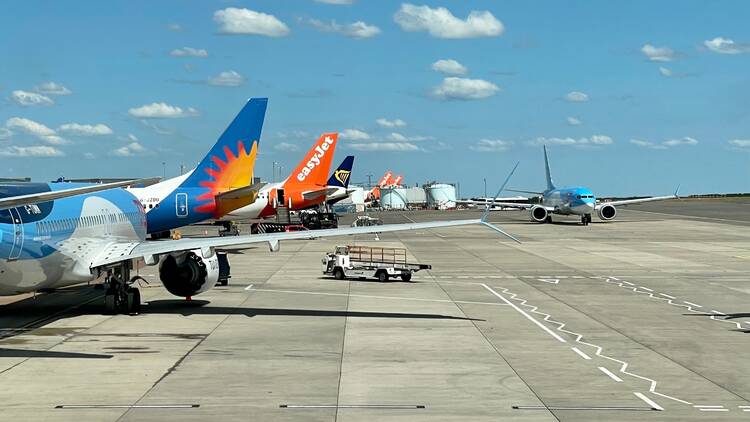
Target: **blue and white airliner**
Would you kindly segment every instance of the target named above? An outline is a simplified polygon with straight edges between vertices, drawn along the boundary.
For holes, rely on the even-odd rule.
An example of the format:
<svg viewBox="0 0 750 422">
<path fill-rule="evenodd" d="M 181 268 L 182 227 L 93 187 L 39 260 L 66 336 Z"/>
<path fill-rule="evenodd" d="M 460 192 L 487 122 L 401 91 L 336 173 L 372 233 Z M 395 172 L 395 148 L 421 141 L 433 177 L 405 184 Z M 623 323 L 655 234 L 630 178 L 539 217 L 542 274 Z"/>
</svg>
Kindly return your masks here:
<svg viewBox="0 0 750 422">
<path fill-rule="evenodd" d="M 494 202 L 494 207 L 528 209 L 531 221 L 541 223 L 552 223 L 552 214 L 565 215 L 577 215 L 581 217 L 581 224 L 588 225 L 592 220 L 592 215 L 595 211 L 602 221 L 611 221 L 617 216 L 617 206 L 622 206 L 640 203 L 673 199 L 679 199 L 677 190 L 673 195 L 604 202 L 598 201 L 592 191 L 585 187 L 571 187 L 557 188 L 552 180 L 546 146 L 543 146 L 547 187 L 543 192 L 515 190 L 508 189 L 509 191 L 541 195 L 541 204 L 524 203 Z M 485 198 L 469 202 L 484 205 L 489 204 L 492 198 Z"/>
</svg>

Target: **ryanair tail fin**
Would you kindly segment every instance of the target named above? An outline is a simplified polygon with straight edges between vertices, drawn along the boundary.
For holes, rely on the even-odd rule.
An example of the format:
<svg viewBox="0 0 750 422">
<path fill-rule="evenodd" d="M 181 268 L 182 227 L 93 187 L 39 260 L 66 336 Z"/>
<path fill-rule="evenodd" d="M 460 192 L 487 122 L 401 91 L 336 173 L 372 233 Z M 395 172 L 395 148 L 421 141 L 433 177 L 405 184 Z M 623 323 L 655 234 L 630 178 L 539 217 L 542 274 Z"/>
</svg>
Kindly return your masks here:
<svg viewBox="0 0 750 422">
<path fill-rule="evenodd" d="M 347 188 L 349 184 L 352 169 L 354 160 L 354 156 L 347 156 L 339 166 L 333 173 L 328 180 L 327 185 Z"/>
<path fill-rule="evenodd" d="M 543 148 L 544 151 L 545 169 L 546 176 L 547 190 L 551 190 L 555 189 L 555 188 L 551 175 L 546 145 L 544 145 Z"/>
<path fill-rule="evenodd" d="M 311 184 L 325 186 L 330 169 L 338 138 L 338 133 L 324 133 L 316 142 L 296 168 L 292 172 L 286 182 L 287 185 L 302 184 Z"/>
<path fill-rule="evenodd" d="M 268 100 L 267 98 L 251 98 L 245 105 L 223 133 L 218 140 L 192 173 L 180 186 L 185 187 L 202 187 L 209 188 L 213 194 L 247 186 L 252 184 L 253 171 L 255 158 L 260 138 Z"/>
</svg>

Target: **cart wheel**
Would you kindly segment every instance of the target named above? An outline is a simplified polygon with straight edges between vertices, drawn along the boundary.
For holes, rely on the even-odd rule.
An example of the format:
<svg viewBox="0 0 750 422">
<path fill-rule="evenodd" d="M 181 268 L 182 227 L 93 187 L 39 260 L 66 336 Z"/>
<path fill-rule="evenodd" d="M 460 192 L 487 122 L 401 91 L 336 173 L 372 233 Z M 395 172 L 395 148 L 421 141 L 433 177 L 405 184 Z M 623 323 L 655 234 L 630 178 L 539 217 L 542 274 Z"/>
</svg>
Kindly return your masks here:
<svg viewBox="0 0 750 422">
<path fill-rule="evenodd" d="M 401 275 L 401 279 L 405 282 L 409 282 L 410 281 L 412 277 L 412 273 L 410 272 L 406 272 L 408 273 L 404 273 Z"/>
<path fill-rule="evenodd" d="M 380 271 L 377 277 L 380 282 L 386 282 L 389 280 L 389 276 L 387 272 L 385 271 Z"/>
<path fill-rule="evenodd" d="M 344 273 L 342 269 L 340 268 L 336 268 L 333 273 L 335 279 L 339 280 L 343 280 L 344 278 Z"/>
</svg>

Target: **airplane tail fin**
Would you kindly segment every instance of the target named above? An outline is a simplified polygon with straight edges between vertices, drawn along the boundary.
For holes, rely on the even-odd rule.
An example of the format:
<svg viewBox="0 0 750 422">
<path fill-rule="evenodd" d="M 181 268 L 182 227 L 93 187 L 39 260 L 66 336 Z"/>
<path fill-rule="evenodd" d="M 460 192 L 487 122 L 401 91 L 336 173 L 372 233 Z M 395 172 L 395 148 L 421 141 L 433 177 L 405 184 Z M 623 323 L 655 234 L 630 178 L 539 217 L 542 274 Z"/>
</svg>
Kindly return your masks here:
<svg viewBox="0 0 750 422">
<path fill-rule="evenodd" d="M 378 182 L 378 187 L 385 187 L 392 183 L 392 179 L 393 173 L 389 170 L 384 174 Z"/>
<path fill-rule="evenodd" d="M 549 162 L 548 157 L 547 151 L 546 146 L 543 146 L 544 153 L 545 169 L 546 176 L 547 190 L 551 190 L 555 189 L 555 188 L 551 175 Z"/>
<path fill-rule="evenodd" d="M 344 160 L 333 173 L 328 180 L 327 185 L 347 188 L 349 184 L 352 169 L 354 160 L 354 156 L 347 156 Z"/>
<path fill-rule="evenodd" d="M 392 179 L 392 184 L 396 186 L 401 186 L 401 184 L 403 180 L 403 176 L 399 175 Z"/>
<path fill-rule="evenodd" d="M 212 195 L 218 193 L 247 186 L 252 184 L 254 164 L 267 106 L 268 98 L 253 98 L 248 101 L 193 172 L 180 186 L 185 187 L 207 187 Z"/>
<path fill-rule="evenodd" d="M 338 133 L 324 133 L 316 142 L 296 168 L 292 171 L 286 183 L 290 185 L 299 184 L 313 184 L 322 186 L 326 185 L 327 180 L 336 146 L 338 137 Z"/>
</svg>

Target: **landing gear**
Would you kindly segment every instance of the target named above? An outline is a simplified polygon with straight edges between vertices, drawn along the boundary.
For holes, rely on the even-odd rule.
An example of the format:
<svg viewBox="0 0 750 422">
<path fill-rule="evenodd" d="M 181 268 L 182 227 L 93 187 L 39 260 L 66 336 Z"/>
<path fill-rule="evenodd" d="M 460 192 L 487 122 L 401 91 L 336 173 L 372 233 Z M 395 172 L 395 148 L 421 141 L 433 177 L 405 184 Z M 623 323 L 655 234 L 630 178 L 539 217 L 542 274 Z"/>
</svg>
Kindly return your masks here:
<svg viewBox="0 0 750 422">
<path fill-rule="evenodd" d="M 141 297 L 139 289 L 131 286 L 135 281 L 144 280 L 138 276 L 130 277 L 130 261 L 119 264 L 119 265 L 113 269 L 108 271 L 104 282 L 108 286 L 104 296 L 104 303 L 107 314 L 126 314 L 135 315 L 141 312 Z"/>
<path fill-rule="evenodd" d="M 551 224 L 552 222 L 552 216 L 548 214 L 544 222 L 548 224 Z"/>
<path fill-rule="evenodd" d="M 581 223 L 585 226 L 591 223 L 592 222 L 592 218 L 591 214 L 585 214 L 581 216 Z"/>
</svg>

